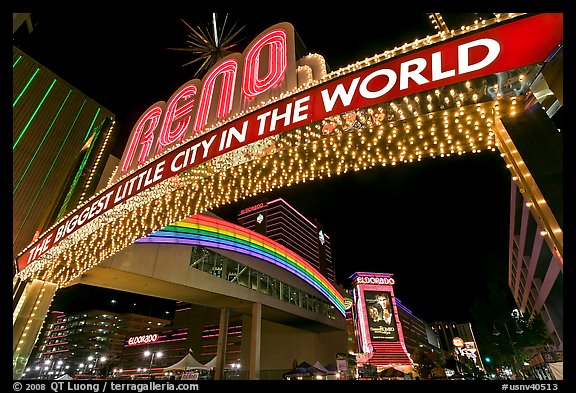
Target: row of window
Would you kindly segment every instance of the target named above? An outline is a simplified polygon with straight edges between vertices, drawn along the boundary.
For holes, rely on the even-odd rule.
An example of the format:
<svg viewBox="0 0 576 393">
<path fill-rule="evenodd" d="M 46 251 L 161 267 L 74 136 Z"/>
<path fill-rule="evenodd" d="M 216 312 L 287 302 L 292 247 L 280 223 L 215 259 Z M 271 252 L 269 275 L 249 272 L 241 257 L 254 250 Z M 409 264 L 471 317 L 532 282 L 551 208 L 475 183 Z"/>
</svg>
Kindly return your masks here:
<svg viewBox="0 0 576 393">
<path fill-rule="evenodd" d="M 250 288 L 264 294 L 287 302 L 325 316 L 332 319 L 336 319 L 336 310 L 334 306 L 308 293 L 230 259 L 201 247 L 193 247 L 189 266 L 245 287 Z"/>
</svg>

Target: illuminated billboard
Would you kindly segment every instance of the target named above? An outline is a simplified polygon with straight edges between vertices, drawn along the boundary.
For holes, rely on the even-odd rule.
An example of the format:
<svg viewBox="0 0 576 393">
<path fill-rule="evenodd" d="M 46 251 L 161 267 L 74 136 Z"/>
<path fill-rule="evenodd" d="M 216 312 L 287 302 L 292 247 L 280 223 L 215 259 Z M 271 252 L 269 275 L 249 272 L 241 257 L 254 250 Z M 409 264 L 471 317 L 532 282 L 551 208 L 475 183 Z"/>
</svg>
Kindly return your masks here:
<svg viewBox="0 0 576 393">
<path fill-rule="evenodd" d="M 384 291 L 364 291 L 365 300 L 365 304 L 367 312 L 367 317 L 371 341 L 398 341 L 398 331 L 396 325 L 396 319 L 392 307 L 390 292 Z"/>
</svg>

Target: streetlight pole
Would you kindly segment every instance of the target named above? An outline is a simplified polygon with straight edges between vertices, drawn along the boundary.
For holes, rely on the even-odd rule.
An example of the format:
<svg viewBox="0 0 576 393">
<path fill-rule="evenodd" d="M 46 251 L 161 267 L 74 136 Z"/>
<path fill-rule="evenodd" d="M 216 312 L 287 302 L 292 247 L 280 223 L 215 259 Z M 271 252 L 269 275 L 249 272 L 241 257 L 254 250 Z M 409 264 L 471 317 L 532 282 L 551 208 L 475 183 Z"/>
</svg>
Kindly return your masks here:
<svg viewBox="0 0 576 393">
<path fill-rule="evenodd" d="M 105 356 L 103 356 L 99 358 L 101 364 L 102 363 L 103 363 L 107 361 L 107 357 Z M 107 377 L 107 373 L 108 367 L 106 366 L 104 373 L 104 379 L 108 378 Z"/>
<path fill-rule="evenodd" d="M 496 328 L 495 323 L 500 322 L 502 323 L 507 333 L 511 346 L 513 350 L 513 360 L 515 372 L 516 376 L 522 375 L 518 366 L 517 351 L 513 340 L 512 339 L 510 332 L 507 325 L 507 322 L 511 321 L 515 322 L 516 326 L 516 334 L 522 334 L 523 332 L 518 325 L 515 319 L 510 318 L 503 321 L 501 320 L 497 320 L 493 322 L 493 326 L 494 330 L 493 335 L 497 337 L 500 333 Z"/>
<path fill-rule="evenodd" d="M 92 361 L 94 360 L 94 356 L 90 355 L 87 359 L 88 361 L 86 365 L 88 367 L 90 374 L 89 380 L 90 379 L 94 378 L 93 377 L 95 365 L 95 362 L 93 365 Z"/>
<path fill-rule="evenodd" d="M 151 358 L 149 368 L 149 374 L 150 380 L 152 377 L 152 368 L 155 355 L 158 358 L 162 356 L 162 352 L 159 351 L 155 353 L 153 353 L 149 351 L 145 351 L 144 354 L 145 357 L 147 357 L 151 355 Z"/>
<path fill-rule="evenodd" d="M 48 359 L 43 363 L 45 364 L 44 369 L 43 368 L 45 378 L 43 379 L 50 379 L 49 374 L 49 372 L 52 368 L 55 362 Z"/>
<path fill-rule="evenodd" d="M 93 365 L 92 363 L 88 364 L 88 367 L 91 368 L 91 372 L 92 376 L 89 378 L 92 379 L 94 374 L 96 373 L 97 369 L 98 359 L 102 363 L 106 362 L 107 359 L 106 356 L 102 356 L 99 358 L 95 356 L 90 355 L 88 358 L 88 362 L 92 362 L 93 359 L 94 361 Z"/>
</svg>

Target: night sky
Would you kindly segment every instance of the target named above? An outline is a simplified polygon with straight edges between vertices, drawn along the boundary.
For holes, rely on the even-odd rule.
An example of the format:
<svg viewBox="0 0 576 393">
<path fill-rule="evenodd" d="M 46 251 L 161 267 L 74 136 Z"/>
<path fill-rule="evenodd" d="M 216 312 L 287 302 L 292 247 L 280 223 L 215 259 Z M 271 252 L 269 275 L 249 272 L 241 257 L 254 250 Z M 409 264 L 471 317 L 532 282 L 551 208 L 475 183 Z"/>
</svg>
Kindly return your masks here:
<svg viewBox="0 0 576 393">
<path fill-rule="evenodd" d="M 237 205 L 220 208 L 215 213 L 234 223 L 239 211 L 263 197 L 273 198 L 281 196 L 310 219 L 319 219 L 331 239 L 338 281 L 346 285 L 351 274 L 357 271 L 367 271 L 393 273 L 396 279 L 395 294 L 413 313 L 428 322 L 443 320 L 466 322 L 471 318 L 469 310 L 474 298 L 487 296 L 487 282 L 492 280 L 507 291 L 510 174 L 496 151 L 457 157 L 426 159 L 421 162 L 346 174 L 335 178 L 297 185 L 287 189 L 243 201 Z M 123 132 L 115 152 L 119 157 L 131 128 L 144 110 L 157 101 L 167 100 L 175 90 L 194 75 L 195 67 L 183 67 L 191 58 L 185 53 L 166 49 L 186 47 L 187 28 L 181 19 L 192 25 L 209 24 L 213 10 L 189 9 L 183 12 L 156 10 L 148 14 L 105 11 L 86 7 L 78 12 L 31 13 L 35 31 L 29 36 L 19 36 L 14 45 L 115 114 Z M 435 32 L 426 14 L 417 12 L 387 13 L 367 7 L 332 9 L 328 12 L 303 12 L 284 10 L 275 14 L 257 10 L 251 14 L 228 8 L 228 25 L 246 26 L 239 34 L 238 52 L 262 31 L 278 22 L 291 22 L 308 52 L 322 54 L 333 71 L 339 68 Z M 490 14 L 443 14 L 448 26 L 457 28 L 479 16 L 490 17 Z M 74 299 L 82 298 L 80 290 L 71 288 L 58 292 L 54 304 L 54 308 L 72 307 L 68 293 L 74 293 Z M 101 297 L 107 304 L 115 294 L 103 291 Z M 226 12 L 216 8 L 220 24 Z M 131 298 L 123 303 L 133 304 Z"/>
</svg>

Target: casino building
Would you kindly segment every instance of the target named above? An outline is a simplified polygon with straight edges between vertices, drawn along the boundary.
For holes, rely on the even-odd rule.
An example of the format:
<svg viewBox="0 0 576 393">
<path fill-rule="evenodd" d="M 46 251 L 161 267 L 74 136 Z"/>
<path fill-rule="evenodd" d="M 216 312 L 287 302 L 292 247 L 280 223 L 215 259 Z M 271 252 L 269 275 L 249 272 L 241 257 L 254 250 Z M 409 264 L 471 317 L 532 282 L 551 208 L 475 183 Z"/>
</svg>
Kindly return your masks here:
<svg viewBox="0 0 576 393">
<path fill-rule="evenodd" d="M 273 199 L 244 209 L 238 214 L 238 221 L 240 225 L 259 233 L 285 246 L 299 254 L 312 264 L 319 272 L 333 282 L 336 282 L 335 270 L 332 256 L 330 238 L 325 232 L 322 224 L 315 219 L 314 223 L 282 198 Z"/>
<path fill-rule="evenodd" d="M 416 352 L 436 352 L 436 356 L 441 364 L 444 361 L 439 342 L 430 324 L 426 322 L 417 316 L 409 309 L 401 303 L 400 299 L 395 298 L 399 320 L 402 327 L 406 348 L 412 359 L 414 359 Z"/>
<path fill-rule="evenodd" d="M 508 285 L 518 308 L 526 320 L 541 318 L 551 339 L 552 350 L 562 351 L 564 339 L 563 318 L 563 258 L 559 252 L 562 248 L 563 206 L 563 132 L 565 109 L 562 105 L 563 99 L 562 74 L 562 50 L 551 58 L 549 66 L 536 81 L 533 92 L 524 112 L 516 118 L 505 120 L 506 128 L 511 139 L 507 142 L 505 158 L 511 172 L 510 203 L 509 258 Z"/>
<path fill-rule="evenodd" d="M 413 370 L 413 361 L 410 357 L 406 344 L 402 325 L 399 318 L 399 314 L 393 287 L 395 281 L 392 274 L 386 273 L 377 273 L 357 272 L 352 275 L 352 287 L 351 291 L 354 305 L 356 311 L 355 318 L 356 336 L 358 341 L 359 355 L 356 360 L 360 366 L 366 364 L 377 367 L 377 371 L 392 367 L 402 371 L 406 374 L 411 374 Z"/>
<path fill-rule="evenodd" d="M 118 130 L 115 126 L 114 114 L 16 47 L 13 47 L 13 188 L 12 222 L 13 242 L 12 251 L 14 256 L 53 223 L 94 193 L 106 163 L 104 158 L 110 154 Z M 15 304 L 25 290 L 25 284 L 16 276 L 17 268 L 13 266 L 13 285 Z"/>
<path fill-rule="evenodd" d="M 23 375 L 27 379 L 54 379 L 65 374 L 72 375 L 79 379 L 86 379 L 96 377 L 103 377 L 107 372 L 112 373 L 114 368 L 120 363 L 124 348 L 124 343 L 127 338 L 147 332 L 157 330 L 159 326 L 167 326 L 171 321 L 164 319 L 132 313 L 124 314 L 108 311 L 98 310 L 86 310 L 81 312 L 67 313 L 56 311 L 50 312 Z"/>
<path fill-rule="evenodd" d="M 302 257 L 285 247 L 259 234 L 207 213 L 186 218 L 140 239 L 126 249 L 117 253 L 86 273 L 73 283 L 100 286 L 158 297 L 182 302 L 177 310 L 174 323 L 168 330 L 163 327 L 149 334 L 156 333 L 163 339 L 137 344 L 125 342 L 124 350 L 128 373 L 138 377 L 138 353 L 143 346 L 152 351 L 167 351 L 167 358 L 156 358 L 153 372 L 162 374 L 159 368 L 191 349 L 197 361 L 211 361 L 215 352 L 222 362 L 220 366 L 221 374 L 216 373 L 215 379 L 225 379 L 227 364 L 241 364 L 244 379 L 281 379 L 281 374 L 292 368 L 294 359 L 334 359 L 337 353 L 347 353 L 347 338 L 343 294 Z M 166 343 L 178 343 L 168 348 Z"/>
<path fill-rule="evenodd" d="M 463 362 L 468 361 L 480 370 L 485 370 L 481 355 L 474 335 L 472 325 L 469 323 L 441 322 L 432 323 L 432 329 L 436 336 L 440 344 L 440 348 L 447 354 L 447 358 L 452 357 L 458 359 Z"/>
</svg>

